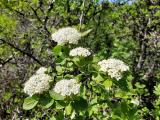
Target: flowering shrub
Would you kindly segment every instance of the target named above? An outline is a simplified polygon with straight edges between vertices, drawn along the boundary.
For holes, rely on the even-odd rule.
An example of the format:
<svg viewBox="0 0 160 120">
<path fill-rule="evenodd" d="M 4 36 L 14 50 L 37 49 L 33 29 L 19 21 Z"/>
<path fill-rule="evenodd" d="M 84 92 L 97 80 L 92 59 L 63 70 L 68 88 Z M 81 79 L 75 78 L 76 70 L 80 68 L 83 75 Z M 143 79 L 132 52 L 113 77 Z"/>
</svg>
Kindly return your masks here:
<svg viewBox="0 0 160 120">
<path fill-rule="evenodd" d="M 63 96 L 70 96 L 72 94 L 78 94 L 80 91 L 80 86 L 77 82 L 76 79 L 72 79 L 68 80 L 64 79 L 65 80 L 62 80 L 56 83 L 56 84 L 53 90 L 54 92 L 58 93 Z"/>
<path fill-rule="evenodd" d="M 129 67 L 123 63 L 124 62 L 116 59 L 109 59 L 107 60 L 103 60 L 99 62 L 98 61 L 98 66 L 99 64 L 101 68 L 100 69 L 101 71 L 106 72 L 112 77 L 110 78 L 116 78 L 118 80 L 122 78 L 122 72 L 130 70 L 129 69 Z"/>
<path fill-rule="evenodd" d="M 49 75 L 45 74 L 45 72 L 47 69 L 43 67 L 41 67 L 36 73 L 35 75 L 31 76 L 29 80 L 25 83 L 24 88 L 24 92 L 31 96 L 38 93 L 42 93 L 47 90 L 49 89 L 49 81 L 52 79 Z"/>
<path fill-rule="evenodd" d="M 69 54 L 71 56 L 81 56 L 86 57 L 90 55 L 91 54 L 88 49 L 80 47 L 77 48 L 73 49 L 72 49 Z"/>
<path fill-rule="evenodd" d="M 66 43 L 73 44 L 77 43 L 80 38 L 80 33 L 76 29 L 68 27 L 68 28 L 59 29 L 56 33 L 52 34 L 52 39 L 59 44 L 53 48 L 53 53 L 55 56 L 56 67 L 55 65 L 56 72 L 51 71 L 50 67 L 46 68 L 42 67 L 25 83 L 24 88 L 24 92 L 30 96 L 25 99 L 23 104 L 23 108 L 27 110 L 33 109 L 34 107 L 51 108 L 55 111 L 50 119 L 61 119 L 61 120 L 66 118 L 71 119 L 76 119 L 80 118 L 85 119 L 93 118 L 106 120 L 107 119 L 138 119 L 138 116 L 135 116 L 139 113 L 136 110 L 139 104 L 138 97 L 134 96 L 134 92 L 131 87 L 130 82 L 132 78 L 129 71 L 129 67 L 122 61 L 116 58 L 104 58 L 107 60 L 103 60 L 102 57 L 97 54 L 91 55 L 91 53 L 88 49 L 81 47 L 74 48 L 74 46 L 70 45 L 63 45 Z"/>
<path fill-rule="evenodd" d="M 58 31 L 52 34 L 52 39 L 59 44 L 63 44 L 68 43 L 73 44 L 77 44 L 79 39 L 81 38 L 81 33 L 77 32 L 79 31 L 74 28 L 68 27 L 60 29 Z"/>
</svg>

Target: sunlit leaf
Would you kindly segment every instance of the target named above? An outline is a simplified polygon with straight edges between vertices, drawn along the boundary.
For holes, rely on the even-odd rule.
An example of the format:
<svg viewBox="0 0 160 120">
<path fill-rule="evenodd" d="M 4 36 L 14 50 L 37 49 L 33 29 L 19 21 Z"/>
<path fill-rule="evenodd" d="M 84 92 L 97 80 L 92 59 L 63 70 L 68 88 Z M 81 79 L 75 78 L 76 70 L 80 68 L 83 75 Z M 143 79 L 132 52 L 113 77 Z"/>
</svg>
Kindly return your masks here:
<svg viewBox="0 0 160 120">
<path fill-rule="evenodd" d="M 33 109 L 37 104 L 39 100 L 40 99 L 36 96 L 31 96 L 33 97 L 28 97 L 24 99 L 23 108 L 23 109 L 28 110 Z"/>
<path fill-rule="evenodd" d="M 49 91 L 51 97 L 55 100 L 64 100 L 65 98 L 65 97 L 51 90 L 52 91 Z"/>
</svg>

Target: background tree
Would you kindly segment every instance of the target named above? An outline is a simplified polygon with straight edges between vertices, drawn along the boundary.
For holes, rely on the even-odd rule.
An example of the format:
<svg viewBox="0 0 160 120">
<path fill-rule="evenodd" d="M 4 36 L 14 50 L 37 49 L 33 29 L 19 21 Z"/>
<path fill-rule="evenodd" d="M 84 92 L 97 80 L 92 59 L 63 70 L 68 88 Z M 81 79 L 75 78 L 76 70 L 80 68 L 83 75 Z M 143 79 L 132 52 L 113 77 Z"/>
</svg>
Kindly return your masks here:
<svg viewBox="0 0 160 120">
<path fill-rule="evenodd" d="M 68 26 L 76 27 L 79 31 L 83 32 L 89 29 L 93 30 L 79 42 L 79 46 L 90 47 L 93 54 L 98 54 L 101 59 L 112 57 L 118 58 L 129 64 L 132 71 L 132 76 L 130 76 L 133 97 L 138 98 L 140 105 L 135 109 L 138 117 L 145 119 L 159 119 L 160 114 L 159 111 L 159 93 L 160 89 L 159 85 L 160 75 L 160 33 L 159 24 L 160 14 L 159 10 L 160 8 L 160 0 L 138 0 L 129 2 L 133 4 L 128 4 L 128 1 L 117 1 L 113 2 L 104 1 L 100 2 L 95 0 L 51 0 L 46 1 L 42 0 L 26 0 L 28 1 L 21 0 L 17 1 L 11 0 L 1 0 L 0 3 L 0 67 L 0 118 L 3 119 L 31 118 L 40 119 L 49 119 L 55 111 L 51 109 L 41 109 L 37 107 L 29 111 L 23 111 L 22 106 L 23 100 L 26 96 L 22 90 L 24 82 L 41 66 L 49 67 L 50 65 L 52 71 L 57 72 L 55 62 L 56 55 L 53 52 L 53 48 L 58 44 L 51 39 L 51 34 L 60 28 Z M 119 101 L 124 98 L 121 96 L 113 96 L 110 101 L 118 104 L 115 105 L 123 105 L 123 99 L 119 104 Z M 118 111 L 124 112 L 117 108 L 107 111 L 112 111 L 114 115 L 119 115 Z M 100 114 L 102 111 L 88 119 L 100 119 Z"/>
</svg>

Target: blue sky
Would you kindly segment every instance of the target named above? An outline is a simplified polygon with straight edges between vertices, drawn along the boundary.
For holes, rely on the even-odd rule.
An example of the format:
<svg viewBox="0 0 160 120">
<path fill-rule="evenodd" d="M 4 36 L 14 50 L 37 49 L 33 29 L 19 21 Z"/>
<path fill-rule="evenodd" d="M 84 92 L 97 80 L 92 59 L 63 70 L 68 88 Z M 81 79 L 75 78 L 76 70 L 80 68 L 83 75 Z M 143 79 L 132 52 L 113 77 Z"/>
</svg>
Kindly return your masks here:
<svg viewBox="0 0 160 120">
<path fill-rule="evenodd" d="M 103 1 L 110 1 L 110 2 L 115 2 L 116 0 L 99 0 L 99 3 L 103 2 Z M 130 1 L 128 3 L 131 4 L 132 2 L 131 1 L 133 1 L 133 0 Z M 125 1 L 125 0 L 120 0 L 120 1 Z M 118 1 L 118 0 L 117 1 Z"/>
</svg>

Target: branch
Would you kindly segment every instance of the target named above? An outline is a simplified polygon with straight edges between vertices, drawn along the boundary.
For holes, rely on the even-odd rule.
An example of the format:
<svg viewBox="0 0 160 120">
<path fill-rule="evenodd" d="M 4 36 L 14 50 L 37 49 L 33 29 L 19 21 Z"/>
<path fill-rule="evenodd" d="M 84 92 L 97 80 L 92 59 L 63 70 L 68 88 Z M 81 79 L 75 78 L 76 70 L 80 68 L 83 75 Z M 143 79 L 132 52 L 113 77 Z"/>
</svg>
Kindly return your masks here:
<svg viewBox="0 0 160 120">
<path fill-rule="evenodd" d="M 42 20 L 40 18 L 37 13 L 37 9 L 36 11 L 33 7 L 30 6 L 30 7 L 34 13 L 38 21 L 42 24 L 43 24 Z"/>
<path fill-rule="evenodd" d="M 44 23 L 44 28 L 47 32 L 47 33 L 50 37 L 51 34 L 48 29 L 47 27 L 47 23 L 49 19 L 48 14 L 50 13 L 53 8 L 54 4 L 54 2 L 52 2 L 49 6 L 49 7 L 46 13 L 47 15 L 45 16 Z"/>
<path fill-rule="evenodd" d="M 0 58 L 0 63 L 2 66 L 9 62 L 9 61 L 13 59 L 11 58 L 13 57 L 9 58 L 6 60 L 4 60 Z"/>
<path fill-rule="evenodd" d="M 2 42 L 8 45 L 12 48 L 13 48 L 18 51 L 26 55 L 31 58 L 35 61 L 40 65 L 43 65 L 36 57 L 29 53 L 25 51 L 24 51 L 18 47 L 13 44 L 8 42 L 3 39 L 0 39 Z"/>
<path fill-rule="evenodd" d="M 47 11 L 47 15 L 45 17 L 44 22 L 42 21 L 38 15 L 37 11 L 39 8 L 39 7 L 36 9 L 34 9 L 31 5 L 30 7 L 32 10 L 34 14 L 37 19 L 42 25 L 44 29 L 45 30 L 48 37 L 52 36 L 51 35 L 51 34 L 47 27 L 47 23 L 49 18 L 48 15 L 53 8 L 54 4 L 54 2 L 52 2 L 49 6 L 48 10 Z M 53 41 L 49 39 L 49 41 L 53 47 L 56 45 L 56 42 Z M 43 3 L 41 1 L 40 5 L 41 7 Z"/>
</svg>

